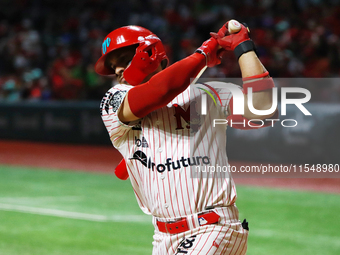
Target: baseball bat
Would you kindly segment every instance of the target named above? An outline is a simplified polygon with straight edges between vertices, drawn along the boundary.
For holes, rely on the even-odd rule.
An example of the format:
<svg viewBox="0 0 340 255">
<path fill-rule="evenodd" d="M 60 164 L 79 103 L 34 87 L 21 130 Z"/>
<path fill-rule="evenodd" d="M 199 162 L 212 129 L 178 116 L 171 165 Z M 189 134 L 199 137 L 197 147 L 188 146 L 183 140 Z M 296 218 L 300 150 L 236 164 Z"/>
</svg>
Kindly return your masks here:
<svg viewBox="0 0 340 255">
<path fill-rule="evenodd" d="M 229 21 L 228 24 L 228 30 L 229 34 L 231 34 L 239 32 L 241 29 L 241 24 L 237 21 L 233 19 Z"/>
<path fill-rule="evenodd" d="M 194 80 L 193 80 L 189 86 L 195 84 L 196 82 L 204 72 L 207 68 L 207 65 L 205 65 L 197 75 Z"/>
</svg>

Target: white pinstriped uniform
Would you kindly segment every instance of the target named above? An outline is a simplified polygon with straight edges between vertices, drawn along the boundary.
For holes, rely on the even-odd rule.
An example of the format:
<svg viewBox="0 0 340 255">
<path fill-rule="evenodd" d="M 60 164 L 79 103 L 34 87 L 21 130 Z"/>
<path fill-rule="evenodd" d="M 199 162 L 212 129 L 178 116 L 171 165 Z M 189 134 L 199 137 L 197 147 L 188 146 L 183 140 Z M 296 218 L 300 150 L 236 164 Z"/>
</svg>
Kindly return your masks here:
<svg viewBox="0 0 340 255">
<path fill-rule="evenodd" d="M 149 114 L 140 121 L 126 125 L 118 120 L 117 111 L 126 93 L 132 86 L 123 84 L 119 84 L 109 90 L 103 99 L 101 104 L 102 118 L 110 136 L 111 141 L 124 157 L 127 164 L 130 179 L 139 205 L 143 212 L 154 216 L 155 233 L 154 238 L 154 254 L 245 254 L 247 234 L 238 220 L 238 211 L 235 205 L 236 192 L 234 183 L 228 172 L 219 172 L 209 173 L 195 172 L 198 168 L 202 169 L 206 166 L 228 166 L 226 151 L 226 125 L 220 125 L 212 127 L 213 119 L 225 119 L 227 115 L 227 108 L 232 94 L 227 91 L 220 90 L 218 93 L 222 101 L 222 106 L 217 107 L 208 99 L 208 115 L 202 116 L 200 121 L 191 118 L 190 125 L 186 122 L 184 117 L 178 115 L 179 110 L 183 113 L 190 107 L 192 111 L 194 107 L 200 113 L 202 90 L 195 88 L 190 90 L 189 88 L 172 100 L 168 105 Z M 179 219 L 185 216 L 192 230 L 180 234 L 170 235 L 159 232 L 156 225 L 156 218 L 162 221 L 167 221 Z M 207 206 L 214 206 L 213 210 L 221 216 L 219 224 L 200 226 L 197 220 L 197 213 L 206 211 Z M 190 104 L 193 100 L 198 104 Z"/>
</svg>

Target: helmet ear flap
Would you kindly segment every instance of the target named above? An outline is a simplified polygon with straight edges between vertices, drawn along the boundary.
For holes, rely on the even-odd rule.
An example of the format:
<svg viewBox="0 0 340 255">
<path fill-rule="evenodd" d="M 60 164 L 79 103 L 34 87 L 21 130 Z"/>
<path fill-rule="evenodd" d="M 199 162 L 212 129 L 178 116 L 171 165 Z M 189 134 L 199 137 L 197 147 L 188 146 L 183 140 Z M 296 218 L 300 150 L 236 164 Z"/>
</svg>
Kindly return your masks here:
<svg viewBox="0 0 340 255">
<path fill-rule="evenodd" d="M 149 56 L 152 61 L 156 61 L 157 59 L 158 54 L 156 44 L 161 41 L 158 39 L 148 39 L 141 43 L 139 47 L 137 47 L 136 52 L 136 53 L 141 52 L 143 51 L 148 53 Z"/>
</svg>

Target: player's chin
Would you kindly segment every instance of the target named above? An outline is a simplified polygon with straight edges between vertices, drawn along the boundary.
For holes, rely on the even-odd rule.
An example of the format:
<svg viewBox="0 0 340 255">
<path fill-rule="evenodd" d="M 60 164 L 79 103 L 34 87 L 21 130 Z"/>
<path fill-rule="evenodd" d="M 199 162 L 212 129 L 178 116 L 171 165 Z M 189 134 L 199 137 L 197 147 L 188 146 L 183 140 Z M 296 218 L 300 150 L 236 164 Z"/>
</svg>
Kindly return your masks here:
<svg viewBox="0 0 340 255">
<path fill-rule="evenodd" d="M 120 78 L 117 79 L 117 80 L 119 84 L 124 84 L 129 85 L 129 83 L 122 77 Z"/>
</svg>

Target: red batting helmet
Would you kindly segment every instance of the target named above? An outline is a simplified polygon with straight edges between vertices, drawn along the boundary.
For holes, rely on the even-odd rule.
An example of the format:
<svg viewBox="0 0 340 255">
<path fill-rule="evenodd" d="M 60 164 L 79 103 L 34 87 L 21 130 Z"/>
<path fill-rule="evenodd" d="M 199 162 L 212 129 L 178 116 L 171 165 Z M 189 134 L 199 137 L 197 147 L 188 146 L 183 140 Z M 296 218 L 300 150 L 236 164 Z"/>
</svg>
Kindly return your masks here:
<svg viewBox="0 0 340 255">
<path fill-rule="evenodd" d="M 137 45 L 136 53 L 130 63 L 124 71 L 123 75 L 125 80 L 132 85 L 138 85 L 151 73 L 155 71 L 161 63 L 164 64 L 163 68 L 165 68 L 168 63 L 168 57 L 167 57 L 161 40 L 154 34 L 150 31 L 142 27 L 136 26 L 126 26 L 117 29 L 108 34 L 104 40 L 102 46 L 102 55 L 97 62 L 95 66 L 95 71 L 101 75 L 107 75 L 114 74 L 114 70 L 105 65 L 105 61 L 108 54 L 113 51 L 120 48 L 132 45 Z"/>
</svg>

